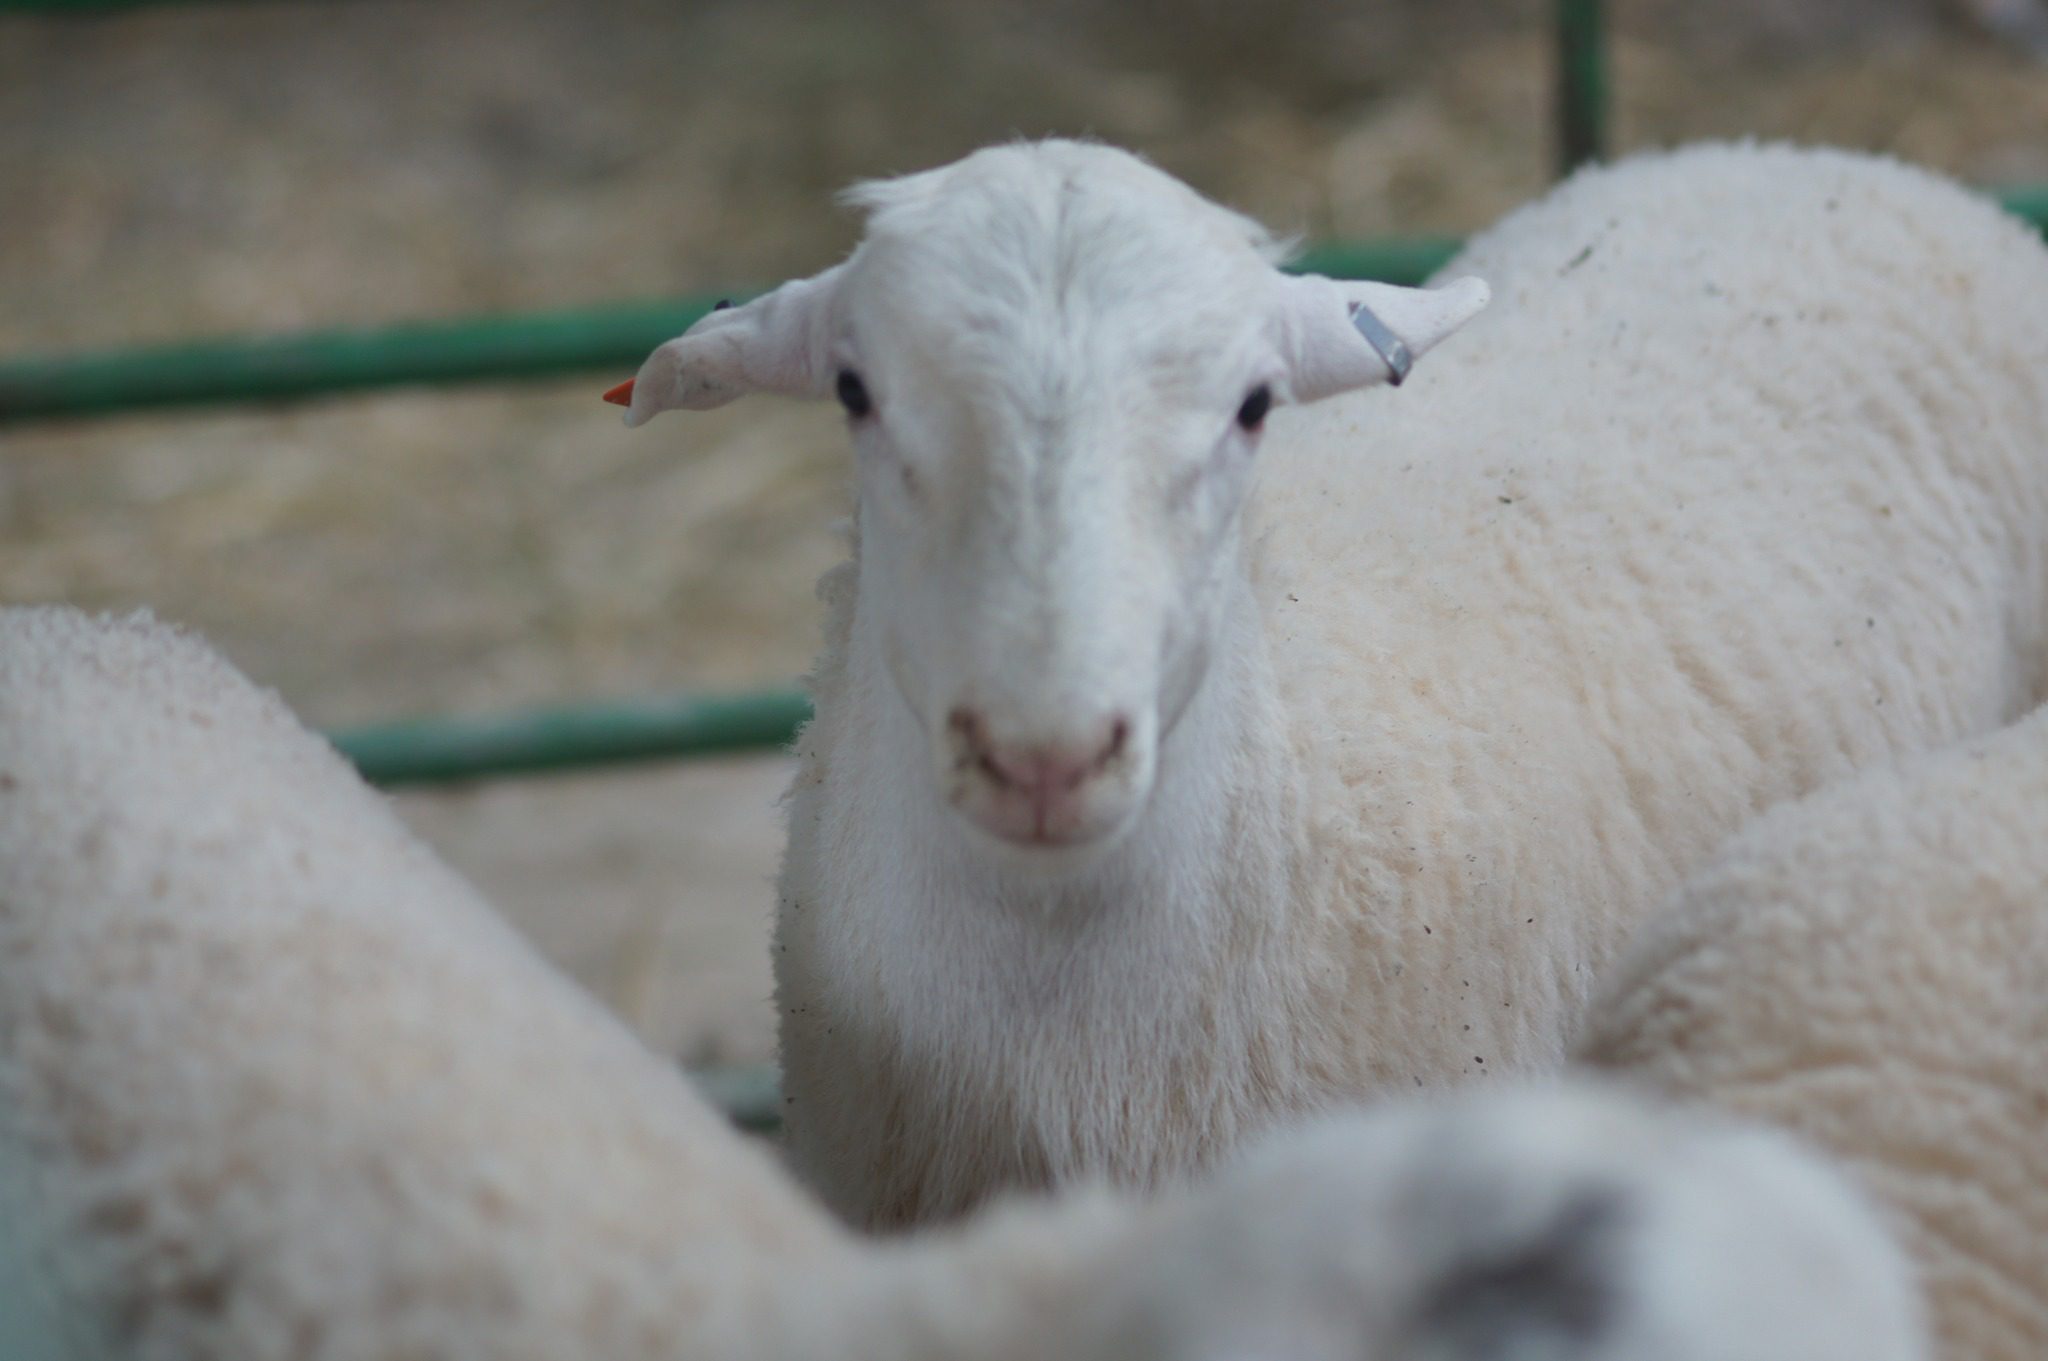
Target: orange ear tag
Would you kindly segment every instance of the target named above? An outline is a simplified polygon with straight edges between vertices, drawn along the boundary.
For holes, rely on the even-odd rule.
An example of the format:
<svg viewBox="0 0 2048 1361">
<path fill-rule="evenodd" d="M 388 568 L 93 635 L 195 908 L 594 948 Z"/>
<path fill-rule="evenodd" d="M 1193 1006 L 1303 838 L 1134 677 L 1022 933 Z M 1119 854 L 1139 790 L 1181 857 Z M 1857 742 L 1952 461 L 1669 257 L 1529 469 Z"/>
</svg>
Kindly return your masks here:
<svg viewBox="0 0 2048 1361">
<path fill-rule="evenodd" d="M 613 405 L 630 406 L 635 380 L 630 378 L 602 393 L 602 400 Z"/>
</svg>

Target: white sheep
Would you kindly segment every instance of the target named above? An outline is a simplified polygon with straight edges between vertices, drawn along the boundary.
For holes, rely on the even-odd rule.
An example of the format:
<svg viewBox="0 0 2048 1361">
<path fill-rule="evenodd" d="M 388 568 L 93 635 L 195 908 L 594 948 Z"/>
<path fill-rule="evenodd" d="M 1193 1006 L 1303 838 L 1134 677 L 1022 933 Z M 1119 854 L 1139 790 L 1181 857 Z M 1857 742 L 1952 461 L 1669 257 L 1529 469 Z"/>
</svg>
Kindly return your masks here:
<svg viewBox="0 0 2048 1361">
<path fill-rule="evenodd" d="M 1585 1062 L 1631 1075 L 1671 1094 L 1771 1121 L 1830 1149 L 1892 1213 L 1925 1279 L 1943 1356 L 1953 1361 L 2021 1361 L 2048 1356 L 2048 709 L 1994 735 L 1845 783 L 1768 814 L 1738 836 L 1640 934 L 1604 986 L 1578 1050 Z"/>
<path fill-rule="evenodd" d="M 1897 1250 L 1838 1176 L 1779 1137 L 1649 1108 L 1596 1089 L 1498 1094 L 1328 1121 L 1266 1148 L 1215 1186 L 1142 1206 L 1098 1192 L 1002 1209 L 961 1230 L 883 1244 L 851 1236 L 589 999 L 536 959 L 322 742 L 195 641 L 146 622 L 105 623 L 54 610 L 0 614 L 0 1345 L 9 1361 L 275 1361 L 845 1358 L 1496 1361 L 1505 1355 L 1598 1361 L 1919 1361 L 1917 1302 Z"/>
<path fill-rule="evenodd" d="M 1944 180 L 1871 157 L 1776 147 L 1707 146 L 1584 173 L 1477 239 L 1450 269 L 1491 279 L 1496 303 L 1400 391 L 1367 391 L 1482 305 L 1477 282 L 1421 291 L 1281 275 L 1260 229 L 1113 148 L 1058 142 L 986 150 L 944 169 L 856 190 L 869 231 L 848 262 L 705 321 L 652 355 L 633 387 L 629 420 L 760 390 L 839 397 L 849 411 L 858 489 L 854 560 L 825 579 L 828 630 L 792 800 L 775 951 L 791 1137 L 804 1172 L 855 1222 L 894 1225 L 954 1213 L 994 1188 L 1095 1175 L 1147 1186 L 1203 1166 L 1255 1130 L 1344 1098 L 1557 1066 L 1594 981 L 1639 918 L 1753 813 L 1872 763 L 1998 726 L 2039 693 L 2048 638 L 2048 254 L 2022 225 Z"/>
</svg>

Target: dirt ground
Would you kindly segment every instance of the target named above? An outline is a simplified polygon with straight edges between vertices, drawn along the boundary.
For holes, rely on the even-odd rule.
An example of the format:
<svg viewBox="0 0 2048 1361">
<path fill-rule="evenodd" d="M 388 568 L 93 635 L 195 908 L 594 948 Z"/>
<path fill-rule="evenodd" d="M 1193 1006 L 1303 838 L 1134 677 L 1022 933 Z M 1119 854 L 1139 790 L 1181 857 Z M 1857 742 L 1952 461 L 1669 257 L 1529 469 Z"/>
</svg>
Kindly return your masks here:
<svg viewBox="0 0 2048 1361">
<path fill-rule="evenodd" d="M 1307 236 L 1469 230 L 1540 190 L 1547 177 L 1547 5 L 1459 0 L 1080 3 L 1076 0 L 759 0 L 688 4 L 635 0 L 279 0 L 147 7 L 93 20 L 0 17 L 0 354 L 694 292 L 812 272 L 844 250 L 857 227 L 829 199 L 848 180 L 936 164 L 992 139 L 1053 132 L 1090 133 L 1139 148 L 1210 193 Z M 509 390 L 407 393 L 305 406 L 0 430 L 0 600 L 150 607 L 197 627 L 319 724 L 633 693 L 786 681 L 806 664 L 816 628 L 810 583 L 840 552 L 833 525 L 846 508 L 833 415 L 764 401 L 628 435 L 595 399 L 596 379 Z M 403 796 L 400 809 L 536 939 L 661 1047 L 692 1063 L 763 1060 L 772 1050 L 765 941 L 782 763 L 765 759 Z M 1988 185 L 2048 181 L 2048 72 L 1931 0 L 1613 0 L 1618 141 L 1624 148 L 1754 132 L 1889 151 Z"/>
</svg>

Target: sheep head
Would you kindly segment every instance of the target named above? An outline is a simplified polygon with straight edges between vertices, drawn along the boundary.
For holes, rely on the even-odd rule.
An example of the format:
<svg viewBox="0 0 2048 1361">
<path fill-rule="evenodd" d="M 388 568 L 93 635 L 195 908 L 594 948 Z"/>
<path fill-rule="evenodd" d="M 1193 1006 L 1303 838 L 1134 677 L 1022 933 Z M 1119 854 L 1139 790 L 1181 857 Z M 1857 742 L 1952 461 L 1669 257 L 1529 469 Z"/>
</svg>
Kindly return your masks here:
<svg viewBox="0 0 2048 1361">
<path fill-rule="evenodd" d="M 1238 575 L 1238 522 L 1268 409 L 1388 381 L 1485 306 L 1487 288 L 1471 278 L 1434 291 L 1288 275 L 1275 267 L 1280 251 L 1263 229 L 1129 155 L 1101 145 L 1055 142 L 988 149 L 939 170 L 858 186 L 847 197 L 869 215 L 867 235 L 845 263 L 703 320 L 656 351 L 618 396 L 634 426 L 669 408 L 707 409 L 754 391 L 841 401 L 859 465 L 860 619 L 926 739 L 940 797 L 996 843 L 1038 851 L 1108 846 L 1150 794 L 1158 748 L 1203 681 L 1228 583 Z"/>
</svg>

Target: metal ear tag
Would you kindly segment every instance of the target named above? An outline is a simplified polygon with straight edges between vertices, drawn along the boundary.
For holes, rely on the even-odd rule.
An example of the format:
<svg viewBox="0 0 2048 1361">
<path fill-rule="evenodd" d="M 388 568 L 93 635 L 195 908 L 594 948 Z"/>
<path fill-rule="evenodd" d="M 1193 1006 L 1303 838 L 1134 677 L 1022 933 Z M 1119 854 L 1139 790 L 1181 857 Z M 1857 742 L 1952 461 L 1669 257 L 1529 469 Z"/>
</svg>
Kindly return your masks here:
<svg viewBox="0 0 2048 1361">
<path fill-rule="evenodd" d="M 1369 308 L 1361 303 L 1351 303 L 1351 319 L 1355 328 L 1379 356 L 1390 372 L 1389 384 L 1399 386 L 1405 379 L 1413 366 L 1413 356 L 1408 346 Z"/>
</svg>

